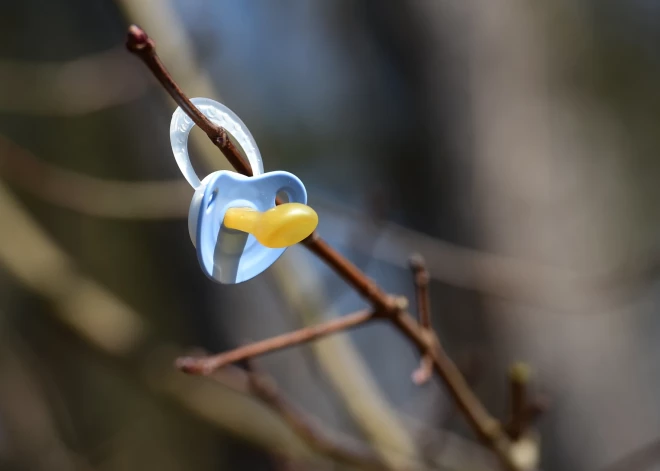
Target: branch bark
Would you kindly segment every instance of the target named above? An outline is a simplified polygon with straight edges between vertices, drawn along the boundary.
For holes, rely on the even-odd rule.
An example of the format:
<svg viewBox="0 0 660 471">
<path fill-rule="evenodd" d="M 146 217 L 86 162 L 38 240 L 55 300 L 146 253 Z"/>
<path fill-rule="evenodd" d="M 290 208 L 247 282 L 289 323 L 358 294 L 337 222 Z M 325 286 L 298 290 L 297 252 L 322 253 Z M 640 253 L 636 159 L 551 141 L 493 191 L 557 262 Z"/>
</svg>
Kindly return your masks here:
<svg viewBox="0 0 660 471">
<path fill-rule="evenodd" d="M 207 135 L 212 142 L 225 156 L 236 170 L 245 175 L 252 176 L 252 170 L 250 166 L 242 157 L 233 142 L 229 139 L 229 135 L 225 129 L 214 124 L 202 113 L 195 107 L 166 70 L 156 52 L 154 41 L 139 27 L 133 25 L 129 27 L 126 46 L 131 52 L 139 57 L 159 81 L 163 87 L 175 101 L 185 112 Z"/>
<path fill-rule="evenodd" d="M 216 355 L 201 357 L 181 357 L 176 362 L 176 367 L 189 374 L 204 375 L 209 375 L 215 371 L 228 365 L 250 359 L 261 355 L 315 340 L 328 335 L 360 326 L 378 318 L 377 313 L 367 309 L 319 325 L 306 327 L 298 330 L 257 342 L 254 342 L 230 351 Z"/>
</svg>

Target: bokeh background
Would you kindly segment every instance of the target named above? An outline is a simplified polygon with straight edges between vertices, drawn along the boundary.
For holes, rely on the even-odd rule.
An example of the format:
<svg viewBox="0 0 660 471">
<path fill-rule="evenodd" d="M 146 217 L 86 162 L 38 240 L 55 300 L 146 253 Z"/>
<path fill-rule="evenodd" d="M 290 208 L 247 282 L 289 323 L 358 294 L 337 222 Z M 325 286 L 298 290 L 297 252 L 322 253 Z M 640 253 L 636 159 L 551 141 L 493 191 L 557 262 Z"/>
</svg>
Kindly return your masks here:
<svg viewBox="0 0 660 471">
<path fill-rule="evenodd" d="M 199 270 L 185 220 L 192 191 L 179 174 L 169 146 L 169 121 L 175 107 L 143 65 L 123 47 L 127 26 L 138 23 L 154 38 L 163 61 L 189 96 L 205 96 L 228 104 L 250 128 L 261 150 L 266 170 L 285 169 L 302 178 L 320 218 L 319 233 L 389 291 L 414 298 L 407 257 L 415 251 L 425 256 L 432 274 L 433 322 L 444 345 L 490 410 L 502 419 L 507 415 L 506 370 L 514 360 L 532 365 L 534 390 L 544 394 L 552 405 L 537 425 L 542 470 L 603 470 L 660 469 L 660 322 L 657 280 L 660 123 L 660 3 L 649 0 L 522 0 L 248 0 L 2 0 L 0 8 L 0 466 L 1 470 L 220 470 L 347 469 L 316 456 L 262 403 L 207 379 L 186 377 L 172 368 L 173 358 L 194 348 L 219 351 L 351 312 L 365 305 L 343 282 L 301 247 L 292 247 L 266 274 L 238 286 L 213 285 Z M 373 447 L 389 461 L 416 469 L 487 470 L 492 465 L 437 380 L 419 388 L 409 379 L 419 360 L 412 347 L 386 325 L 376 325 L 262 358 L 258 364 L 274 378 L 283 394 L 335 434 Z M 198 174 L 229 167 L 221 154 L 195 129 L 191 146 Z"/>
</svg>

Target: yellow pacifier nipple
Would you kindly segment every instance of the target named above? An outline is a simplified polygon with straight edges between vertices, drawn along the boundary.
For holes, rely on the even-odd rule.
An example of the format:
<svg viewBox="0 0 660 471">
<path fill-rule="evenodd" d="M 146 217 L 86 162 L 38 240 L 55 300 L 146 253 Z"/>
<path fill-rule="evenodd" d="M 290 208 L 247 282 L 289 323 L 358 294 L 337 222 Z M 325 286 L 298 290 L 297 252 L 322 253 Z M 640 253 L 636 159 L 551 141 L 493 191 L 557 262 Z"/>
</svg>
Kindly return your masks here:
<svg viewBox="0 0 660 471">
<path fill-rule="evenodd" d="M 270 248 L 284 248 L 295 244 L 306 238 L 315 230 L 318 223 L 318 215 L 311 207 L 300 203 L 286 203 L 274 207 L 264 212 L 260 212 L 250 208 L 231 208 L 226 211 L 224 218 L 224 225 L 228 228 L 238 230 L 252 234 L 263 246 Z"/>
</svg>

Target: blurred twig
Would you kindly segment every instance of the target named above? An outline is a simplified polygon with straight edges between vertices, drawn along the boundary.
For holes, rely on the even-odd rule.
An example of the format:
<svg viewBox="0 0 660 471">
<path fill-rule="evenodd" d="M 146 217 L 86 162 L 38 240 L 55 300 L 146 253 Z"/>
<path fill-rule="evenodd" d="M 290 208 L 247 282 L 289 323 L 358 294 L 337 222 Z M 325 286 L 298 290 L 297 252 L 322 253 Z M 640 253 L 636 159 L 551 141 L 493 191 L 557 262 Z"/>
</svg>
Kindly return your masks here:
<svg viewBox="0 0 660 471">
<path fill-rule="evenodd" d="M 124 104 L 134 100 L 144 92 L 149 84 L 138 74 L 135 65 L 126 60 L 125 53 L 119 48 L 114 48 L 104 52 L 83 56 L 74 60 L 63 62 L 32 62 L 0 60 L 0 76 L 3 80 L 3 85 L 0 89 L 0 111 L 43 116 L 77 116 Z"/>
<path fill-rule="evenodd" d="M 9 331 L 5 331 L 0 343 L 0 371 L 2 378 L 0 385 L 0 417 L 4 429 L 9 433 L 8 447 L 9 458 L 15 469 L 24 469 L 56 471 L 92 471 L 92 466 L 70 448 L 59 436 L 57 418 L 51 413 L 51 399 L 48 395 L 49 390 L 44 387 L 22 348 Z"/>
<path fill-rule="evenodd" d="M 257 370 L 253 362 L 248 362 L 247 371 L 236 368 L 227 369 L 214 373 L 212 377 L 235 390 L 247 394 L 252 394 L 261 401 L 286 422 L 289 427 L 313 449 L 321 455 L 326 456 L 337 462 L 357 466 L 361 469 L 370 470 L 385 470 L 390 468 L 381 461 L 371 449 L 366 449 L 340 442 L 331 436 L 318 425 L 312 422 L 309 417 L 290 402 L 280 393 L 272 378 Z"/>
<path fill-rule="evenodd" d="M 315 232 L 301 243 L 331 268 L 358 293 L 371 304 L 373 313 L 388 320 L 424 354 L 428 354 L 432 360 L 434 368 L 443 380 L 451 395 L 479 438 L 489 446 L 507 468 L 513 470 L 519 469 L 510 453 L 511 445 L 499 422 L 490 415 L 473 392 L 456 366 L 440 346 L 436 339 L 430 338 L 425 331 L 406 310 L 407 304 L 399 297 L 390 295 L 329 245 Z M 143 30 L 133 25 L 128 30 L 127 47 L 144 62 L 176 102 L 226 156 L 235 169 L 241 173 L 251 176 L 251 170 L 229 139 L 226 130 L 210 122 L 190 101 L 176 84 L 157 56 L 154 43 Z M 259 354 L 268 352 L 265 341 L 251 351 L 244 347 L 233 352 L 202 358 L 186 358 L 178 361 L 178 365 L 185 367 L 186 371 L 199 374 L 210 374 L 216 369 L 227 364 L 228 360 L 237 361 L 251 357 L 252 352 Z M 310 328 L 306 328 L 287 335 L 292 344 L 303 337 L 316 338 L 308 333 Z M 275 348 L 283 348 L 286 344 L 274 343 Z M 353 327 L 355 323 L 348 323 L 346 327 Z"/>
<path fill-rule="evenodd" d="M 429 289 L 430 277 L 423 258 L 418 253 L 410 258 L 410 265 L 414 280 L 416 301 L 421 327 L 426 330 L 428 335 L 435 335 L 432 327 Z M 433 373 L 433 365 L 431 356 L 426 353 L 422 355 L 419 368 L 413 372 L 412 378 L 417 385 L 421 385 L 429 381 Z"/>
<path fill-rule="evenodd" d="M 193 191 L 184 179 L 161 182 L 134 182 L 114 181 L 92 177 L 73 171 L 60 168 L 49 164 L 39 159 L 26 149 L 0 135 L 0 174 L 6 179 L 48 202 L 89 215 L 95 216 L 134 219 L 139 218 L 152 219 L 185 217 L 188 211 L 190 196 Z"/>
<path fill-rule="evenodd" d="M 425 461 L 429 463 L 435 463 L 451 448 L 455 448 L 455 437 L 445 432 L 438 436 L 427 429 L 421 429 L 418 434 L 424 453 Z M 475 351 L 470 349 L 456 361 L 469 384 L 474 388 L 480 375 L 482 366 Z M 442 410 L 438 410 L 438 416 L 434 423 L 438 423 L 443 431 L 450 429 L 451 423 L 459 413 L 454 404 L 450 403 Z M 470 455 L 475 459 L 477 454 L 474 450 Z M 470 468 L 474 467 L 478 469 L 478 465 L 471 463 Z M 436 408 L 439 401 L 435 400 Z"/>
</svg>

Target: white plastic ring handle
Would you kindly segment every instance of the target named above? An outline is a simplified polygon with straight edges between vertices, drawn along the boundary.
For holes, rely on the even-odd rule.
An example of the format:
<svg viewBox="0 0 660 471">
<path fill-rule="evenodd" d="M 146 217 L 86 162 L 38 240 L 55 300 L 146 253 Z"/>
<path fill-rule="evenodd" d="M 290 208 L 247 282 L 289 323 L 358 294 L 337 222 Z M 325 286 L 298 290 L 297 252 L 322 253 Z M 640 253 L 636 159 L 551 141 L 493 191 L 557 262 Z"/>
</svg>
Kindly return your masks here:
<svg viewBox="0 0 660 471">
<path fill-rule="evenodd" d="M 223 104 L 207 98 L 194 98 L 190 100 L 211 122 L 224 128 L 234 137 L 243 150 L 255 176 L 263 173 L 263 165 L 261 156 L 255 140 L 245 125 L 238 116 Z M 180 107 L 173 113 L 170 129 L 170 137 L 172 149 L 177 163 L 185 178 L 196 191 L 202 186 L 200 179 L 193 169 L 188 152 L 188 136 L 195 124 Z"/>
</svg>

